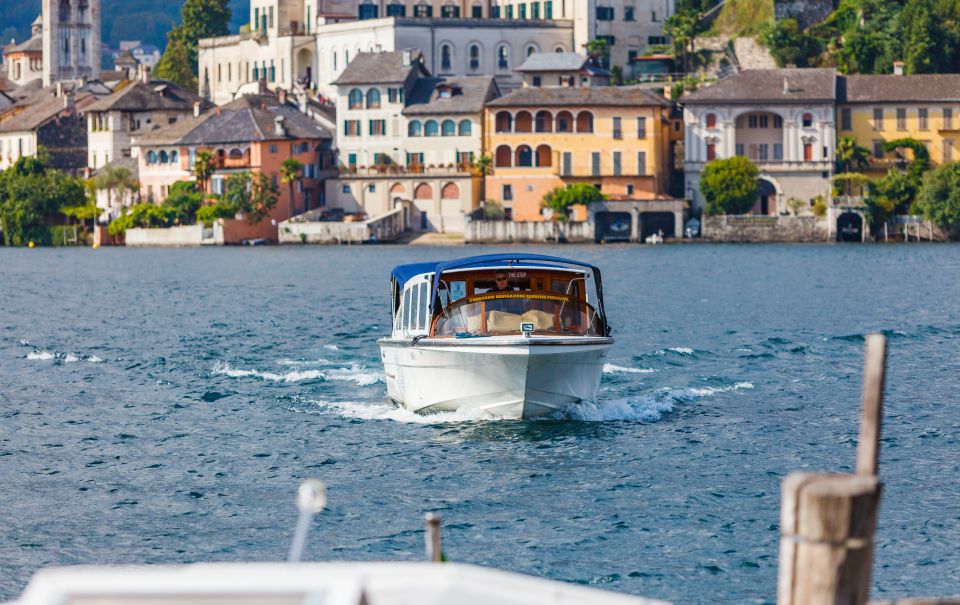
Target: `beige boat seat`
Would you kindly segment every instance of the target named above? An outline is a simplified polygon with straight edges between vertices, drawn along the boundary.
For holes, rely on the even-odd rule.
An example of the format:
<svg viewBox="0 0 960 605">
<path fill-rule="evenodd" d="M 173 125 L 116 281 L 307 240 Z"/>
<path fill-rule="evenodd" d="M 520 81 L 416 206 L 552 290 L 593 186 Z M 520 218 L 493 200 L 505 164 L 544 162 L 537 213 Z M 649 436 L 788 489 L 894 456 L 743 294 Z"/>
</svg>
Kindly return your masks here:
<svg viewBox="0 0 960 605">
<path fill-rule="evenodd" d="M 520 331 L 521 315 L 502 311 L 493 310 L 488 313 L 487 322 L 487 328 L 488 332 L 516 332 Z"/>
<path fill-rule="evenodd" d="M 554 326 L 554 318 L 552 314 L 543 311 L 531 309 L 525 312 L 521 317 L 522 322 L 527 322 L 534 323 L 535 329 L 537 331 L 551 330 Z"/>
</svg>

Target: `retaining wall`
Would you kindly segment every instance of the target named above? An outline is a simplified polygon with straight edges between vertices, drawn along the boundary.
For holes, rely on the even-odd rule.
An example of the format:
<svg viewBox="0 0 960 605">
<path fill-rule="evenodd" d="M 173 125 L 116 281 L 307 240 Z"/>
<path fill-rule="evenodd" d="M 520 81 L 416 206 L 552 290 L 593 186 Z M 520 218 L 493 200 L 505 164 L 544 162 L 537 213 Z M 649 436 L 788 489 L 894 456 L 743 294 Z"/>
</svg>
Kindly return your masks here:
<svg viewBox="0 0 960 605">
<path fill-rule="evenodd" d="M 728 242 L 822 242 L 831 241 L 826 220 L 811 216 L 742 216 L 704 216 L 701 231 L 702 238 L 709 241 Z"/>
<path fill-rule="evenodd" d="M 593 224 L 586 221 L 569 221 L 555 223 L 551 221 L 494 221 L 472 220 L 467 222 L 464 237 L 466 243 L 535 243 L 555 241 L 559 235 L 560 241 L 577 242 L 593 242 L 595 238 L 595 230 Z"/>
<path fill-rule="evenodd" d="M 207 228 L 202 225 L 177 226 L 168 228 L 134 228 L 126 230 L 125 241 L 127 246 L 140 247 L 179 247 L 209 245 L 220 245 L 224 244 L 223 226 L 215 222 L 212 227 Z"/>
</svg>

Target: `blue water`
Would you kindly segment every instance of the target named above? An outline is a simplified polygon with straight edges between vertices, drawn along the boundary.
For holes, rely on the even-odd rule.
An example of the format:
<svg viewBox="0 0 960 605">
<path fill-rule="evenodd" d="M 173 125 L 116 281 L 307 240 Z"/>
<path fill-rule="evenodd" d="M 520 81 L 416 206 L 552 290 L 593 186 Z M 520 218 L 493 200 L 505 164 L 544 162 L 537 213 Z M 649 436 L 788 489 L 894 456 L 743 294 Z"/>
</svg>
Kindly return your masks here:
<svg viewBox="0 0 960 605">
<path fill-rule="evenodd" d="M 890 362 L 881 465 L 883 492 L 873 597 L 960 593 L 960 246 L 916 245 L 577 247 L 538 249 L 594 261 L 604 269 L 609 313 L 617 341 L 605 371 L 600 402 L 554 422 L 463 421 L 452 415 L 421 419 L 386 405 L 375 339 L 388 329 L 387 276 L 391 265 L 482 251 L 471 248 L 352 247 L 167 250 L 0 250 L 0 596 L 14 598 L 37 568 L 62 564 L 283 559 L 297 518 L 293 499 L 299 481 L 312 475 L 328 481 L 330 509 L 317 519 L 308 547 L 309 559 L 421 559 L 425 511 L 441 512 L 447 557 L 685 603 L 772 603 L 775 595 L 780 481 L 792 470 L 850 471 L 855 457 L 863 334 L 879 329 L 889 334 Z"/>
</svg>

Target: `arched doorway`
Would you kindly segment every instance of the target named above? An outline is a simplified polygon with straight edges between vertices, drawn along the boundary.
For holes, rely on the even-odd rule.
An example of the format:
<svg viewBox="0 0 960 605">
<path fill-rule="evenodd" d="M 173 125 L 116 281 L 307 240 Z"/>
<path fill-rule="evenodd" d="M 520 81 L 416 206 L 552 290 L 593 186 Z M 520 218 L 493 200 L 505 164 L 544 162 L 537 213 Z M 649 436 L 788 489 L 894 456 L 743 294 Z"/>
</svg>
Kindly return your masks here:
<svg viewBox="0 0 960 605">
<path fill-rule="evenodd" d="M 656 234 L 662 234 L 662 237 L 667 238 L 676 237 L 675 221 L 677 216 L 672 212 L 642 212 L 639 214 L 640 226 L 640 241 L 642 242 L 649 236 Z"/>
<path fill-rule="evenodd" d="M 296 84 L 300 85 L 303 89 L 311 88 L 313 79 L 313 54 L 308 48 L 303 48 L 298 51 L 296 58 L 297 67 L 296 71 L 297 75 L 297 80 Z"/>
<path fill-rule="evenodd" d="M 768 180 L 762 178 L 758 180 L 758 199 L 751 211 L 753 215 L 773 215 L 777 214 L 777 194 L 776 187 Z"/>
<path fill-rule="evenodd" d="M 858 213 L 852 212 L 844 212 L 839 215 L 837 219 L 837 230 L 836 235 L 837 241 L 846 242 L 863 242 L 863 219 Z"/>
<path fill-rule="evenodd" d="M 630 213 L 626 212 L 605 212 L 597 212 L 594 217 L 595 227 L 595 240 L 598 242 L 630 241 L 632 227 Z"/>
</svg>

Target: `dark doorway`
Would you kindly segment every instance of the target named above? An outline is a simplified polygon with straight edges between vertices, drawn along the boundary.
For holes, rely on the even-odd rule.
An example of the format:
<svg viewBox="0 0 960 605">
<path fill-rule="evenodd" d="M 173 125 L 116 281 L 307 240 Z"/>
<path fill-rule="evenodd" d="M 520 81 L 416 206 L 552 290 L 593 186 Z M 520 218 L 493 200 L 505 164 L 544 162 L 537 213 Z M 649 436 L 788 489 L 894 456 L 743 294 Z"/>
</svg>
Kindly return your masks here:
<svg viewBox="0 0 960 605">
<path fill-rule="evenodd" d="M 640 241 L 644 241 L 648 236 L 662 233 L 663 238 L 669 238 L 676 237 L 675 222 L 675 214 L 671 212 L 644 212 L 640 214 Z"/>
<path fill-rule="evenodd" d="M 764 179 L 759 179 L 758 184 L 758 190 L 759 198 L 752 210 L 752 214 L 757 215 L 765 215 L 776 214 L 776 190 L 772 183 Z"/>
<path fill-rule="evenodd" d="M 602 242 L 630 241 L 632 228 L 631 223 L 631 215 L 627 212 L 608 212 L 597 212 L 595 215 L 595 241 Z"/>
<path fill-rule="evenodd" d="M 863 242 L 863 219 L 859 214 L 852 212 L 844 212 L 837 217 L 837 241 L 846 242 Z"/>
</svg>

